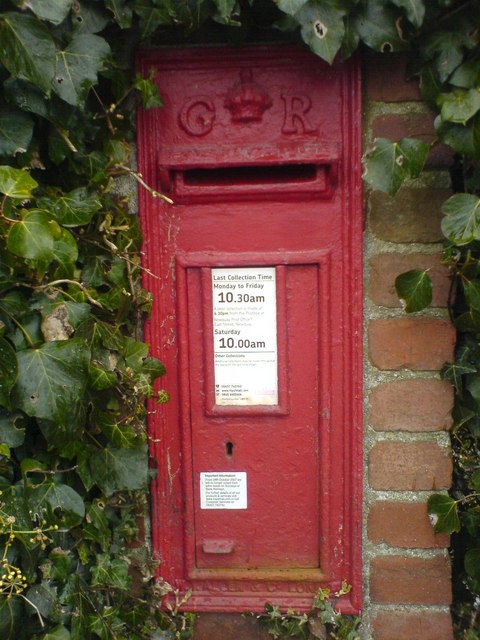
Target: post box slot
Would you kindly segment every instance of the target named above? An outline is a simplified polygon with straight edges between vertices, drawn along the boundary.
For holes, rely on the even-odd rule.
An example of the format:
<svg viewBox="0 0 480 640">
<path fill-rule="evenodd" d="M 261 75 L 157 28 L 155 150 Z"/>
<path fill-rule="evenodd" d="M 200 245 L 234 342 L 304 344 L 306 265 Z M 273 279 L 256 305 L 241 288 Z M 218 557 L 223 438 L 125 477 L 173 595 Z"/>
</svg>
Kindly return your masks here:
<svg viewBox="0 0 480 640">
<path fill-rule="evenodd" d="M 241 166 L 206 169 L 191 169 L 183 171 L 183 177 L 185 185 L 202 187 L 212 185 L 274 184 L 278 182 L 296 182 L 311 181 L 317 179 L 317 173 L 320 168 L 313 164 L 290 164 L 286 165 L 252 166 Z"/>
<path fill-rule="evenodd" d="M 159 167 L 160 188 L 171 195 L 175 203 L 210 201 L 214 199 L 236 199 L 249 196 L 257 198 L 262 196 L 269 197 L 277 193 L 283 196 L 308 197 L 331 197 L 337 181 L 337 163 L 318 164 L 311 162 L 301 163 L 222 166 L 211 168 L 175 168 Z"/>
</svg>

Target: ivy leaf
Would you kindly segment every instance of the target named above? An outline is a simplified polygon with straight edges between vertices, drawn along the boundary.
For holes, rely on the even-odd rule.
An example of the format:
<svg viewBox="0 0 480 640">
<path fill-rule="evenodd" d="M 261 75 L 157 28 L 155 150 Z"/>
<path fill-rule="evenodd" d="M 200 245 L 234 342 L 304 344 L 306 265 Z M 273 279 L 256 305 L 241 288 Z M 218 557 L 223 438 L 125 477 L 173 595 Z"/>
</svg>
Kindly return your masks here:
<svg viewBox="0 0 480 640">
<path fill-rule="evenodd" d="M 304 41 L 308 44 L 312 51 L 330 64 L 332 63 L 341 46 L 345 31 L 343 19 L 345 12 L 337 7 L 333 4 L 319 0 L 309 0 L 300 10 L 295 16 L 301 26 L 301 34 Z"/>
<path fill-rule="evenodd" d="M 463 285 L 466 300 L 468 305 L 473 309 L 480 312 L 480 280 L 466 280 Z"/>
<path fill-rule="evenodd" d="M 165 367 L 161 361 L 154 357 L 148 357 L 143 361 L 142 368 L 142 373 L 146 374 L 150 376 L 154 379 L 165 375 L 166 371 Z"/>
<path fill-rule="evenodd" d="M 51 214 L 62 226 L 69 227 L 81 226 L 89 223 L 96 212 L 100 209 L 101 205 L 97 198 L 96 194 L 92 193 L 85 187 L 79 187 L 57 198 L 38 198 L 38 204 L 43 208 L 48 209 Z"/>
<path fill-rule="evenodd" d="M 127 560 L 121 559 L 111 559 L 109 555 L 105 554 L 98 554 L 96 558 L 96 566 L 91 567 L 92 577 L 92 586 L 110 586 L 125 591 L 130 588 L 131 580 L 129 576 L 129 566 Z"/>
<path fill-rule="evenodd" d="M 39 18 L 50 22 L 56 25 L 60 24 L 67 16 L 71 8 L 73 0 L 28 0 L 28 4 L 24 0 L 16 1 L 22 10 L 26 6 Z"/>
<path fill-rule="evenodd" d="M 275 3 L 280 10 L 289 15 L 293 16 L 306 4 L 307 0 L 274 0 Z"/>
<path fill-rule="evenodd" d="M 120 28 L 124 29 L 130 27 L 132 23 L 132 18 L 133 12 L 131 7 L 126 4 L 125 0 L 105 0 L 105 6 L 113 13 L 115 21 L 116 21 Z"/>
<path fill-rule="evenodd" d="M 0 442 L 0 458 L 5 458 L 10 459 L 11 457 L 10 447 L 5 443 L 4 442 Z"/>
<path fill-rule="evenodd" d="M 57 484 L 53 481 L 49 481 L 29 490 L 27 495 L 29 504 L 31 509 L 34 513 L 41 513 L 46 511 L 48 524 L 56 524 L 62 529 L 70 529 L 78 525 L 82 521 L 85 514 L 85 506 L 82 497 L 73 489 L 67 485 L 63 484 Z"/>
<path fill-rule="evenodd" d="M 231 15 L 236 5 L 236 0 L 213 0 L 214 3 L 222 19 L 227 22 L 230 22 Z"/>
<path fill-rule="evenodd" d="M 25 153 L 31 141 L 33 130 L 33 121 L 28 115 L 17 109 L 5 108 L 0 110 L 0 155 L 10 155 L 14 156 L 18 153 Z"/>
<path fill-rule="evenodd" d="M 62 625 L 58 625 L 47 632 L 42 636 L 41 640 L 70 640 L 71 636 L 69 631 Z"/>
<path fill-rule="evenodd" d="M 54 75 L 55 45 L 48 29 L 35 17 L 12 12 L 0 15 L 0 61 L 14 77 L 20 78 L 31 82 L 41 88 L 45 94 L 50 95 L 51 82 Z"/>
<path fill-rule="evenodd" d="M 480 199 L 472 194 L 460 193 L 452 196 L 443 204 L 442 211 L 445 216 L 442 221 L 441 225 L 442 231 L 447 238 L 457 245 L 462 245 L 467 244 L 476 239 L 480 239 Z"/>
<path fill-rule="evenodd" d="M 392 0 L 393 4 L 400 8 L 404 8 L 408 19 L 415 27 L 419 28 L 422 26 L 425 14 L 425 5 L 423 0 Z"/>
<path fill-rule="evenodd" d="M 57 260 L 61 265 L 66 267 L 72 265 L 78 259 L 78 246 L 75 237 L 66 229 L 62 229 L 59 237 L 55 239 L 52 254 L 52 259 Z"/>
<path fill-rule="evenodd" d="M 408 313 L 419 311 L 427 307 L 432 302 L 432 283 L 427 271 L 423 270 L 414 269 L 400 275 L 395 279 L 395 286 L 398 297 L 405 302 L 404 310 Z"/>
<path fill-rule="evenodd" d="M 114 606 L 105 606 L 100 615 L 96 612 L 90 614 L 85 617 L 85 630 L 88 630 L 88 636 L 93 637 L 98 637 L 102 640 L 108 640 L 113 637 L 116 638 L 121 638 L 122 634 L 125 639 L 125 634 L 122 632 L 125 626 L 125 622 L 122 621 L 119 616 L 119 608 Z"/>
<path fill-rule="evenodd" d="M 474 88 L 467 91 L 459 89 L 446 93 L 441 94 L 436 101 L 441 108 L 441 114 L 442 120 L 455 123 L 464 124 L 480 110 L 480 91 Z"/>
<path fill-rule="evenodd" d="M 169 7 L 154 7 L 151 3 L 146 0 L 139 0 L 135 3 L 134 8 L 135 12 L 139 15 L 140 21 L 141 39 L 147 39 L 160 25 L 169 25 L 173 23 L 172 15 L 175 15 L 174 10 L 170 10 Z"/>
<path fill-rule="evenodd" d="M 453 73 L 449 79 L 449 83 L 457 87 L 468 89 L 477 85 L 479 81 L 480 71 L 477 62 L 466 62 L 459 66 Z"/>
<path fill-rule="evenodd" d="M 115 418 L 115 416 L 105 412 L 101 412 L 94 417 L 96 424 L 116 449 L 130 448 L 138 446 L 139 437 L 133 428 L 127 424 L 128 425 L 119 424 Z"/>
<path fill-rule="evenodd" d="M 85 412 L 85 393 L 87 382 L 87 371 L 90 353 L 82 340 L 75 338 L 63 341 L 45 343 L 40 348 L 21 351 L 17 353 L 18 361 L 18 377 L 16 391 L 19 407 L 28 415 L 56 422 L 73 431 L 81 425 Z"/>
<path fill-rule="evenodd" d="M 119 449 L 107 444 L 107 447 L 92 454 L 88 461 L 93 480 L 105 494 L 107 497 L 117 491 L 146 489 L 147 480 L 147 453 L 145 445 L 138 449 Z"/>
<path fill-rule="evenodd" d="M 343 60 L 350 58 L 356 50 L 360 41 L 360 37 L 356 29 L 351 15 L 346 15 L 344 19 L 345 33 L 340 51 L 341 56 Z"/>
<path fill-rule="evenodd" d="M 479 407 L 480 407 L 480 377 L 477 372 L 474 374 L 469 374 L 465 376 L 465 386 Z"/>
<path fill-rule="evenodd" d="M 104 9 L 96 5 L 101 3 L 74 2 L 72 9 L 72 21 L 74 29 L 78 33 L 97 33 L 102 31 L 110 21 L 110 14 Z"/>
<path fill-rule="evenodd" d="M 57 593 L 55 588 L 45 581 L 43 581 L 39 584 L 35 584 L 27 590 L 26 596 L 30 602 L 32 602 L 38 611 L 42 616 L 51 620 L 55 618 L 57 606 Z"/>
<path fill-rule="evenodd" d="M 143 360 L 147 357 L 149 348 L 147 344 L 135 340 L 131 338 L 125 337 L 125 348 L 124 355 L 127 366 L 132 368 L 135 372 L 139 372 L 142 370 Z"/>
<path fill-rule="evenodd" d="M 112 532 L 109 527 L 108 519 L 105 514 L 105 510 L 104 505 L 100 506 L 100 499 L 89 506 L 87 510 L 86 523 L 83 528 L 83 534 L 85 539 L 93 540 L 99 544 L 104 552 L 108 550 L 112 535 Z"/>
<path fill-rule="evenodd" d="M 11 410 L 10 393 L 16 383 L 17 375 L 17 361 L 15 351 L 8 341 L 0 337 L 0 404 L 6 408 Z"/>
<path fill-rule="evenodd" d="M 27 530 L 31 529 L 32 523 L 32 519 L 25 494 L 25 489 L 23 483 L 20 483 L 15 485 L 11 485 L 2 489 L 2 510 L 15 518 L 15 523 L 18 530 Z"/>
<path fill-rule="evenodd" d="M 24 609 L 19 598 L 13 598 L 9 600 L 5 597 L 1 599 L 0 606 L 0 636 L 5 640 L 15 640 L 18 636 L 18 630 L 24 621 Z"/>
<path fill-rule="evenodd" d="M 451 74 L 463 61 L 463 51 L 464 37 L 460 29 L 447 31 L 437 30 L 428 38 L 424 46 L 424 55 L 435 59 L 435 66 L 441 82 L 446 81 Z"/>
<path fill-rule="evenodd" d="M 26 212 L 21 220 L 15 222 L 11 227 L 7 237 L 7 247 L 14 254 L 27 259 L 38 260 L 51 260 L 55 240 L 55 236 L 59 237 L 61 230 L 57 223 L 49 218 L 47 213 L 36 210 Z"/>
<path fill-rule="evenodd" d="M 475 580 L 480 580 L 480 549 L 474 548 L 469 550 L 465 553 L 464 562 L 465 569 L 468 575 Z"/>
<path fill-rule="evenodd" d="M 53 85 L 54 90 L 63 100 L 74 106 L 83 106 L 85 100 L 91 87 L 97 83 L 97 74 L 102 68 L 105 60 L 110 53 L 110 47 L 104 39 L 96 35 L 85 33 L 75 34 L 69 46 L 65 50 L 57 52 L 56 59 L 55 79 Z"/>
<path fill-rule="evenodd" d="M 470 478 L 470 484 L 473 488 L 475 492 L 480 492 L 480 470 L 475 470 L 477 471 L 473 472 Z"/>
<path fill-rule="evenodd" d="M 466 365 L 461 365 L 453 363 L 448 363 L 442 368 L 441 372 L 442 378 L 449 381 L 455 388 L 458 394 L 461 395 L 462 388 L 463 384 L 463 377 L 465 374 L 474 373 L 476 372 L 476 368 L 472 366 Z"/>
<path fill-rule="evenodd" d="M 402 139 L 398 142 L 393 142 L 379 137 L 375 142 L 373 151 L 366 157 L 364 179 L 372 188 L 386 192 L 391 196 L 395 195 L 406 179 L 417 177 L 422 169 L 430 149 L 429 145 L 419 140 L 407 138 Z"/>
<path fill-rule="evenodd" d="M 32 197 L 32 190 L 36 188 L 38 184 L 26 171 L 13 168 L 7 165 L 2 165 L 0 168 L 0 193 L 12 198 L 26 200 Z"/>
<path fill-rule="evenodd" d="M 447 122 L 442 121 L 441 125 L 437 129 L 437 133 L 441 141 L 450 146 L 459 154 L 475 159 L 480 159 L 480 111 L 473 118 L 464 125 Z"/>
<path fill-rule="evenodd" d="M 428 513 L 434 527 L 435 533 L 449 533 L 460 531 L 460 523 L 456 501 L 448 495 L 440 494 L 435 494 L 429 497 L 427 505 Z"/>
<path fill-rule="evenodd" d="M 110 371 L 102 368 L 98 366 L 90 364 L 89 367 L 89 377 L 90 383 L 93 389 L 97 391 L 101 391 L 106 389 L 115 387 L 117 383 L 117 377 L 114 371 Z"/>
<path fill-rule="evenodd" d="M 7 414 L 3 412 L 0 412 L 0 442 L 5 443 L 8 447 L 13 448 L 20 446 L 23 444 L 25 437 L 25 426 L 24 428 L 25 417 L 22 413 L 18 412 L 11 414 Z"/>
<path fill-rule="evenodd" d="M 159 94 L 158 87 L 153 80 L 152 73 L 148 78 L 144 78 L 139 74 L 137 73 L 133 87 L 140 92 L 143 109 L 148 109 L 163 106 L 163 102 Z"/>
<path fill-rule="evenodd" d="M 354 19 L 355 26 L 362 40 L 370 47 L 375 50 L 387 53 L 403 50 L 408 46 L 407 42 L 402 40 L 401 36 L 398 30 L 398 20 L 399 16 L 397 11 L 385 4 L 384 0 L 369 0 Z"/>
</svg>

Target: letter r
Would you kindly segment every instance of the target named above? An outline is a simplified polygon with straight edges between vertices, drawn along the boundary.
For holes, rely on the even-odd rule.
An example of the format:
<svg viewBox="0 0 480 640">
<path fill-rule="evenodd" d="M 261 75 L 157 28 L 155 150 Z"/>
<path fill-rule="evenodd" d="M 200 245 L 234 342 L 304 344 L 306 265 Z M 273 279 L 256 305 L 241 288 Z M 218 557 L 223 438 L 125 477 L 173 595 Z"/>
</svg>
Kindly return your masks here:
<svg viewBox="0 0 480 640">
<path fill-rule="evenodd" d="M 311 101 L 310 97 L 304 94 L 290 95 L 281 94 L 285 109 L 283 126 L 282 127 L 282 133 L 290 134 L 291 133 L 314 133 L 318 129 L 312 125 L 306 115 L 311 108 Z"/>
</svg>

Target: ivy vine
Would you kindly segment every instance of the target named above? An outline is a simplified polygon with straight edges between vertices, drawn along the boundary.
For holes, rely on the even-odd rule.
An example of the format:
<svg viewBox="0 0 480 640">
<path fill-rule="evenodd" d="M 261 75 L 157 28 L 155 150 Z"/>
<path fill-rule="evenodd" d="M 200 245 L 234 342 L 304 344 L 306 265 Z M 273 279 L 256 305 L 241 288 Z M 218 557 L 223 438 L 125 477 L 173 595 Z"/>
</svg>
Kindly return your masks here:
<svg viewBox="0 0 480 640">
<path fill-rule="evenodd" d="M 130 201 L 133 186 L 122 190 L 122 180 L 150 188 L 132 168 L 131 147 L 135 106 L 161 107 L 161 99 L 150 79 L 134 75 L 133 52 L 148 38 L 152 44 L 210 38 L 239 42 L 261 38 L 299 39 L 330 64 L 336 56 L 347 58 L 360 46 L 380 52 L 411 51 L 411 74 L 418 76 L 424 101 L 432 108 L 437 138 L 431 146 L 420 140 L 377 140 L 366 160 L 365 178 L 370 187 L 395 194 L 405 181 L 418 176 L 433 145 L 447 143 L 461 159 L 458 192 L 444 204 L 445 259 L 461 289 L 455 320 L 461 333 L 457 358 L 443 373 L 458 389 L 453 438 L 458 470 L 453 496 L 434 496 L 429 505 L 437 531 L 460 531 L 463 553 L 458 555 L 458 634 L 469 640 L 480 637 L 480 623 L 470 607 L 480 593 L 480 479 L 479 475 L 480 423 L 480 198 L 480 125 L 480 0 L 49 0 L 1 0 L 0 11 L 0 637 L 51 640 L 171 639 L 191 637 L 193 617 L 178 613 L 186 595 L 172 592 L 174 605 L 157 606 L 171 587 L 152 583 L 151 549 L 137 542 L 148 505 L 147 434 L 145 430 L 145 399 L 154 397 L 160 404 L 169 398 L 156 381 L 164 372 L 162 364 L 151 357 L 141 338 L 141 323 L 151 298 L 140 286 L 140 234 Z M 432 286 L 426 272 L 414 271 L 401 277 L 397 286 L 409 313 L 429 304 Z"/>
</svg>

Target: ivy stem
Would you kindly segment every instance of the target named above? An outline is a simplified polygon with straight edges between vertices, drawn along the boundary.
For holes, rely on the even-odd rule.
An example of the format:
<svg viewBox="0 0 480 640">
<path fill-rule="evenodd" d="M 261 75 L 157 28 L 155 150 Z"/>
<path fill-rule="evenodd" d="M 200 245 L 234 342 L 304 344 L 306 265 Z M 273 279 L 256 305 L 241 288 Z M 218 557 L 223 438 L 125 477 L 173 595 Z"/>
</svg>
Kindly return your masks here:
<svg viewBox="0 0 480 640">
<path fill-rule="evenodd" d="M 54 125 L 58 133 L 69 149 L 71 151 L 74 153 L 78 153 L 78 150 L 71 141 L 65 131 L 57 125 Z"/>
<path fill-rule="evenodd" d="M 95 88 L 96 87 L 92 87 L 92 91 L 97 99 L 104 113 L 107 124 L 109 130 L 112 135 L 115 133 L 115 129 L 110 118 L 110 113 L 111 113 L 105 106 L 98 93 Z"/>
<path fill-rule="evenodd" d="M 5 221 L 10 223 L 13 224 L 17 222 L 18 222 L 18 220 L 12 219 L 5 215 L 3 212 L 7 196 L 5 195 L 2 199 L 2 201 L 0 207 L 0 214 Z"/>
<path fill-rule="evenodd" d="M 123 253 L 116 254 L 123 260 L 129 263 L 134 267 L 137 268 L 146 274 L 157 280 L 161 280 L 161 277 L 154 273 L 150 270 L 128 257 Z M 84 237 L 83 240 L 86 243 L 90 244 L 99 248 L 104 249 L 104 246 L 98 242 Z M 142 255 L 146 255 L 142 252 L 138 252 Z"/>
<path fill-rule="evenodd" d="M 174 204 L 173 200 L 161 193 L 155 190 L 146 183 L 143 179 L 141 174 L 122 164 L 115 165 L 115 167 L 120 169 L 130 175 L 142 186 L 155 198 L 159 198 L 170 204 Z"/>
<path fill-rule="evenodd" d="M 455 501 L 456 504 L 460 504 L 468 501 L 475 498 L 480 497 L 480 493 L 479 492 L 475 492 L 475 493 L 470 494 L 459 499 Z"/>
<path fill-rule="evenodd" d="M 26 601 L 30 606 L 34 608 L 37 614 L 40 623 L 42 627 L 43 629 L 45 625 L 43 619 L 37 606 L 30 600 L 25 596 L 22 594 L 17 594 Z"/>
<path fill-rule="evenodd" d="M 37 286 L 36 289 L 47 289 L 54 286 L 61 284 L 69 284 L 78 286 L 86 296 L 89 302 L 93 305 L 98 307 L 102 309 L 104 308 L 102 304 L 91 296 L 85 286 L 80 282 L 68 279 L 60 279 L 48 283 L 44 285 Z"/>
<path fill-rule="evenodd" d="M 30 348 L 34 349 L 36 348 L 34 343 L 30 336 L 26 330 L 20 322 L 2 305 L 0 305 L 2 312 L 6 314 L 12 321 L 20 330 L 24 336 Z"/>
</svg>

